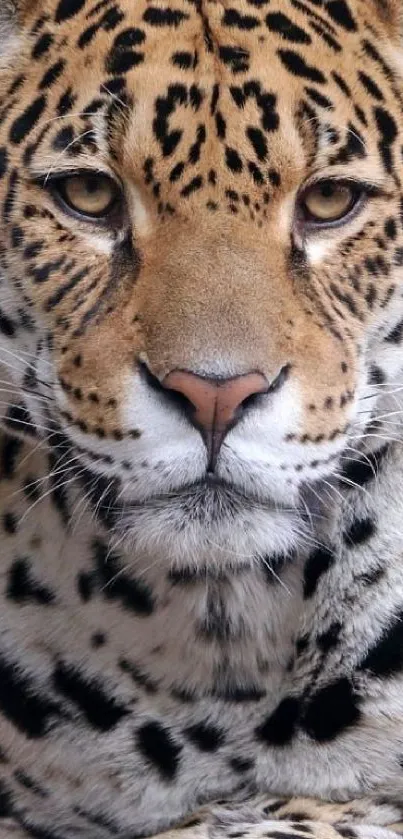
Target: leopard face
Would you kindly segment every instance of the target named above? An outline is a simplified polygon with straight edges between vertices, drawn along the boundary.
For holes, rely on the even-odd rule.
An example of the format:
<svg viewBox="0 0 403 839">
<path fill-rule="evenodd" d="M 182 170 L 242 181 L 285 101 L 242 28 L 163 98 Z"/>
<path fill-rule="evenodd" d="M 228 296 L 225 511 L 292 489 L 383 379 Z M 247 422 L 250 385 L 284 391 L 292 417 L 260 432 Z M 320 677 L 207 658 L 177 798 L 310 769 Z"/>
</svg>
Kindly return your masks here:
<svg viewBox="0 0 403 839">
<path fill-rule="evenodd" d="M 399 3 L 364 0 L 250 0 L 243 2 L 116 0 L 19 0 L 16 10 L 3 10 L 4 45 L 0 78 L 0 172 L 2 284 L 0 290 L 1 351 L 14 402 L 3 421 L 70 451 L 73 474 L 79 477 L 112 535 L 129 540 L 148 556 L 188 562 L 240 563 L 270 553 L 290 551 L 309 530 L 305 499 L 340 472 L 342 461 L 365 437 L 379 407 L 383 384 L 392 382 L 401 365 L 403 232 L 401 179 L 403 86 L 399 72 Z"/>
</svg>

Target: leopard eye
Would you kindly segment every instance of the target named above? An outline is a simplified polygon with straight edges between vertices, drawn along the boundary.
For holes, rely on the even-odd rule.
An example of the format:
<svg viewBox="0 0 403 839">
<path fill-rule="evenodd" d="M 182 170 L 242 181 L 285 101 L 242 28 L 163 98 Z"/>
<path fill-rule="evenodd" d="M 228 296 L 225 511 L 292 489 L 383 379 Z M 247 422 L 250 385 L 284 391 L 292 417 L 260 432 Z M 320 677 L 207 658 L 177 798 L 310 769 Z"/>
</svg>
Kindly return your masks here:
<svg viewBox="0 0 403 839">
<path fill-rule="evenodd" d="M 342 219 L 349 214 L 357 202 L 360 195 L 359 191 L 355 185 L 351 185 L 345 182 L 326 180 L 317 183 L 308 188 L 304 193 L 302 199 L 302 207 L 306 221 L 313 223 L 325 225 L 338 221 Z"/>
<path fill-rule="evenodd" d="M 85 173 L 60 178 L 53 182 L 53 190 L 68 208 L 86 219 L 102 220 L 108 217 L 117 203 L 119 195 L 118 188 L 112 179 L 105 175 L 99 174 Z"/>
</svg>

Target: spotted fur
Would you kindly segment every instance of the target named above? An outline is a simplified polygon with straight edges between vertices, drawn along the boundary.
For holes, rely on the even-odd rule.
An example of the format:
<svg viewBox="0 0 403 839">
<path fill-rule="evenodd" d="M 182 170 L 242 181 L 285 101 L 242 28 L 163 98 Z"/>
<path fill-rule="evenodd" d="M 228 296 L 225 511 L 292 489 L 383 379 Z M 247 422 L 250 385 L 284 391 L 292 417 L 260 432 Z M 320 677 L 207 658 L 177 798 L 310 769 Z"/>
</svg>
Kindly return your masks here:
<svg viewBox="0 0 403 839">
<path fill-rule="evenodd" d="M 403 98 L 400 0 L 77 0 L 0 0 L 0 530 L 0 839 L 132 839 L 161 833 L 161 839 L 298 839 L 392 839 L 403 830 L 403 634 L 401 380 L 403 365 Z M 258 372 L 267 382 L 267 392 L 251 395 L 226 435 L 212 475 L 207 475 L 207 448 L 186 401 L 163 382 L 178 369 L 219 381 Z M 85 220 L 59 203 L 55 178 L 83 170 L 103 173 L 117 182 L 124 196 L 107 222 Z M 318 176 L 365 184 L 365 197 L 344 223 L 316 230 L 298 216 L 302 190 Z"/>
</svg>

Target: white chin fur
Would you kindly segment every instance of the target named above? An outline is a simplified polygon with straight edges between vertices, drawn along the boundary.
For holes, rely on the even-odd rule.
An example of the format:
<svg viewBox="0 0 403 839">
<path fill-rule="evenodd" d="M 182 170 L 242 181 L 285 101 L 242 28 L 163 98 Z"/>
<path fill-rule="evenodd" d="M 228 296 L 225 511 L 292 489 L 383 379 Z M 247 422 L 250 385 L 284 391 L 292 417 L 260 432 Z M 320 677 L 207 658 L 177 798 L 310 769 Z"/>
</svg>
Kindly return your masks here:
<svg viewBox="0 0 403 839">
<path fill-rule="evenodd" d="M 213 491 L 199 495 L 195 493 L 168 498 L 160 502 L 151 502 L 145 506 L 128 508 L 118 526 L 117 541 L 124 541 L 128 547 L 135 550 L 137 556 L 142 555 L 151 562 L 170 568 L 193 568 L 199 570 L 204 567 L 218 571 L 253 563 L 260 558 L 266 558 L 269 563 L 271 557 L 287 554 L 295 548 L 307 534 L 306 527 L 297 511 L 280 510 L 248 502 L 240 498 L 231 500 L 227 494 Z"/>
</svg>

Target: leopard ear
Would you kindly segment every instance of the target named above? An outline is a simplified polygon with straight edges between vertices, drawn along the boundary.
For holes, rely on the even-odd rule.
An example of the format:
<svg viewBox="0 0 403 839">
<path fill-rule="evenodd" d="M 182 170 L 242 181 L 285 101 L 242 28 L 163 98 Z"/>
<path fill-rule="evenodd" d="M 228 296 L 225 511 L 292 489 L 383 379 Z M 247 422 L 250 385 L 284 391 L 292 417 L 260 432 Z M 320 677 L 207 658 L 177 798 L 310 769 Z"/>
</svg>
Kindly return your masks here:
<svg viewBox="0 0 403 839">
<path fill-rule="evenodd" d="M 0 0 L 0 20 L 5 20 L 10 22 L 15 25 L 24 25 L 26 19 L 32 17 L 38 12 L 41 5 L 43 6 L 44 2 L 40 0 Z"/>
<path fill-rule="evenodd" d="M 18 46 L 23 29 L 38 13 L 43 0 L 0 0 L 0 66 L 7 62 L 7 58 L 12 54 Z"/>
<path fill-rule="evenodd" d="M 403 0 L 371 0 L 369 5 L 373 7 L 374 11 L 378 18 L 384 26 L 392 40 L 403 43 Z M 363 1 L 367 4 L 367 0 Z M 368 5 L 366 7 L 368 11 Z"/>
</svg>

